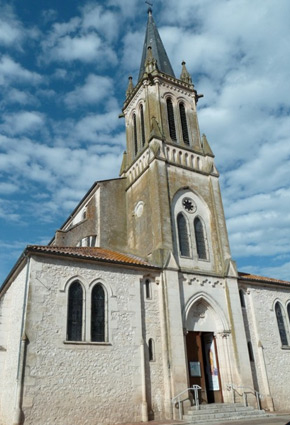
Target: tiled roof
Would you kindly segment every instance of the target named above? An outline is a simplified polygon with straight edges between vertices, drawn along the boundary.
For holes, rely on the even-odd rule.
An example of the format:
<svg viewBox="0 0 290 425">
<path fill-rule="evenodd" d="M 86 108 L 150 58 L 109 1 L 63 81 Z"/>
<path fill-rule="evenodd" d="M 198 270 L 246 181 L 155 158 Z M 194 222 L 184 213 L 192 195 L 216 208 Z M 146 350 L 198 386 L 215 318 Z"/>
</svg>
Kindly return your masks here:
<svg viewBox="0 0 290 425">
<path fill-rule="evenodd" d="M 287 285 L 290 285 L 290 282 L 272 278 L 255 275 L 246 273 L 238 272 L 240 280 L 261 282 L 271 283 L 275 284 L 275 283 Z"/>
<path fill-rule="evenodd" d="M 50 246 L 31 245 L 27 246 L 27 252 L 48 254 L 55 255 L 66 256 L 83 259 L 89 259 L 103 261 L 113 263 L 155 268 L 157 267 L 134 255 L 121 253 L 107 249 L 96 247 L 64 247 Z"/>
</svg>

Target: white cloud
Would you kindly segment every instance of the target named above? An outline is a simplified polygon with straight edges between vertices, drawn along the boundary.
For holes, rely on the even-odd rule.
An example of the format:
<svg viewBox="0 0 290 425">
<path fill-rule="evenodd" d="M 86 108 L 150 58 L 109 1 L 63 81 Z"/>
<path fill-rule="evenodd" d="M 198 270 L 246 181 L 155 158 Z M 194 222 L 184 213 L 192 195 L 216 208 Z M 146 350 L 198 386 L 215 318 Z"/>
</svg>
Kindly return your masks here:
<svg viewBox="0 0 290 425">
<path fill-rule="evenodd" d="M 34 111 L 23 111 L 21 112 L 7 114 L 2 117 L 3 121 L 0 125 L 0 129 L 4 132 L 9 135 L 16 135 L 23 134 L 32 133 L 38 130 L 44 123 L 45 120 L 44 115 Z"/>
<path fill-rule="evenodd" d="M 12 82 L 31 84 L 39 84 L 42 80 L 41 75 L 35 72 L 32 72 L 24 68 L 10 57 L 4 54 L 0 59 L 0 86 L 8 84 Z"/>
<path fill-rule="evenodd" d="M 85 104 L 94 104 L 106 100 L 112 96 L 113 92 L 113 82 L 110 78 L 98 75 L 90 74 L 86 79 L 84 86 L 77 86 L 74 91 L 70 92 L 66 94 L 64 100 L 66 104 L 70 107 L 74 107 L 78 105 Z"/>
</svg>

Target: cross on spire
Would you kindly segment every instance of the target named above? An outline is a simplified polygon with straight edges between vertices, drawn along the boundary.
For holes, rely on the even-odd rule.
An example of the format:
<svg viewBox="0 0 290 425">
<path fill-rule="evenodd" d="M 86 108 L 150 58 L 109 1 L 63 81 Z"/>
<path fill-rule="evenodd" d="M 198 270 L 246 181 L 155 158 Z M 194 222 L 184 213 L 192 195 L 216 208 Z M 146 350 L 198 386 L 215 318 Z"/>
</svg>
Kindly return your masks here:
<svg viewBox="0 0 290 425">
<path fill-rule="evenodd" d="M 148 8 L 148 13 L 152 13 L 152 11 L 153 3 L 151 3 L 147 0 L 145 1 L 146 5 L 147 3 L 149 7 Z"/>
</svg>

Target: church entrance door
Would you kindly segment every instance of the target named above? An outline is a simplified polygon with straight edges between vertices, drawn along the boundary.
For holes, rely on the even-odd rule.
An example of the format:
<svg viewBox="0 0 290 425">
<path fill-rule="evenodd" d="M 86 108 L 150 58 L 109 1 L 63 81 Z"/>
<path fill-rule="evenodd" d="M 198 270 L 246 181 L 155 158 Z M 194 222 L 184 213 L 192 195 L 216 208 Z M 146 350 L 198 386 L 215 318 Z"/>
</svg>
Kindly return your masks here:
<svg viewBox="0 0 290 425">
<path fill-rule="evenodd" d="M 222 403 L 222 396 L 220 380 L 219 367 L 215 338 L 213 332 L 197 332 L 189 331 L 186 337 L 187 350 L 188 366 L 190 386 L 194 385 L 198 385 L 202 388 L 200 398 L 201 403 Z"/>
</svg>

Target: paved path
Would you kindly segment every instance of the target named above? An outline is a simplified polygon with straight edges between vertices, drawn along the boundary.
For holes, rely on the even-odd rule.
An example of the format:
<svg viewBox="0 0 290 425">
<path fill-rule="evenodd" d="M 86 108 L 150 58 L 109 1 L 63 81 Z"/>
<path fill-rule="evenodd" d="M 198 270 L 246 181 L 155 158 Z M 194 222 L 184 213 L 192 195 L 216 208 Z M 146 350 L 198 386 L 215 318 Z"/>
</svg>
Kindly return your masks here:
<svg viewBox="0 0 290 425">
<path fill-rule="evenodd" d="M 241 420 L 229 422 L 212 422 L 207 425 L 290 425 L 290 413 L 288 414 L 276 414 L 269 417 L 259 418 L 259 419 Z M 185 425 L 189 424 L 188 422 L 174 421 L 151 421 L 149 422 L 127 423 L 121 425 Z"/>
</svg>

